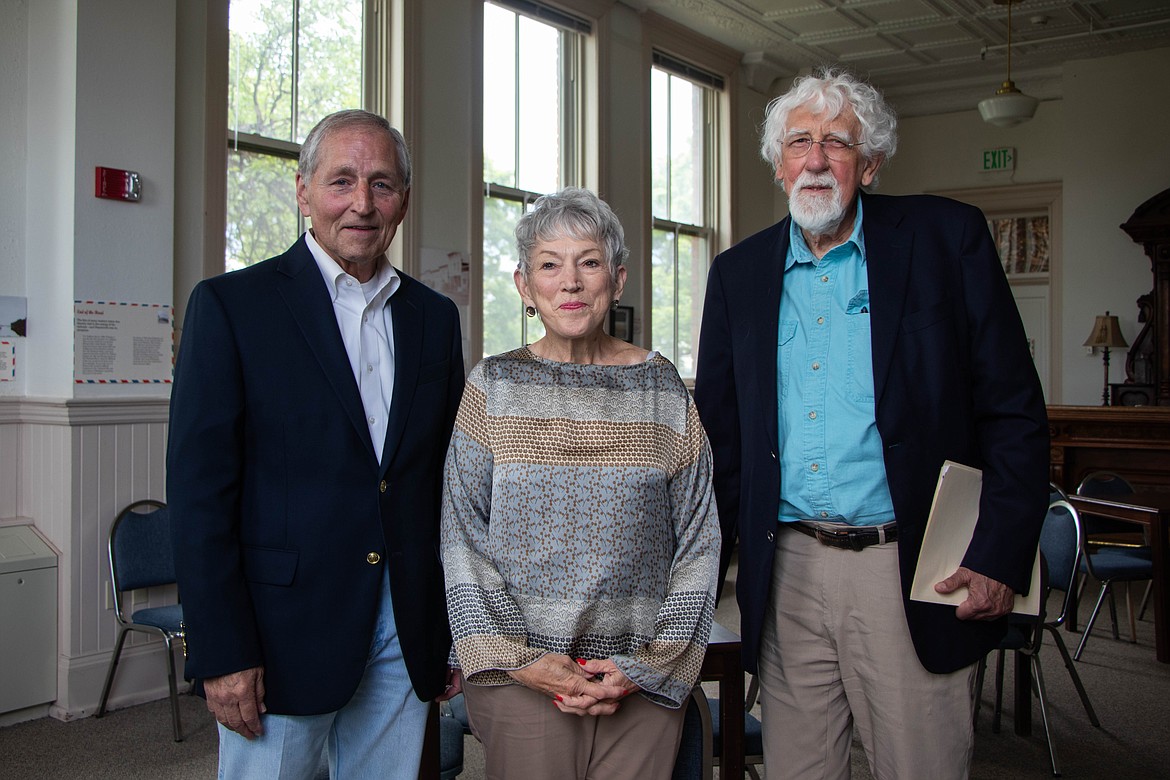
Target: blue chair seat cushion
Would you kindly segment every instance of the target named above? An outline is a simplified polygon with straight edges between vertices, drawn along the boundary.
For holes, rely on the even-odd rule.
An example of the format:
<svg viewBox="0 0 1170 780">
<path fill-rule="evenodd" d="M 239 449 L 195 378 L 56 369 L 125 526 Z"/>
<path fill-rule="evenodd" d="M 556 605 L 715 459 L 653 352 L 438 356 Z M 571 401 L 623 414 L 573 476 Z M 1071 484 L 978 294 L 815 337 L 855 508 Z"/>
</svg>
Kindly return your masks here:
<svg viewBox="0 0 1170 780">
<path fill-rule="evenodd" d="M 181 604 L 141 609 L 132 613 L 131 618 L 132 622 L 136 624 L 156 627 L 172 633 L 179 632 L 183 616 Z"/>
<path fill-rule="evenodd" d="M 1013 614 L 1009 622 L 1008 630 L 998 646 L 1000 650 L 1020 650 L 1029 646 L 1032 627 L 1031 622 L 1024 622 L 1021 616 Z"/>
<path fill-rule="evenodd" d="M 1147 548 L 1106 548 L 1092 554 L 1092 570 L 1099 578 L 1107 580 L 1135 580 L 1152 578 L 1152 565 L 1151 550 Z M 1088 567 L 1082 561 L 1082 571 L 1087 571 Z"/>
<path fill-rule="evenodd" d="M 763 755 L 762 726 L 760 720 L 750 713 L 745 713 L 744 744 L 744 756 Z M 711 716 L 713 743 L 713 754 L 716 758 L 721 756 L 721 736 L 720 699 L 713 698 L 708 700 Z"/>
</svg>

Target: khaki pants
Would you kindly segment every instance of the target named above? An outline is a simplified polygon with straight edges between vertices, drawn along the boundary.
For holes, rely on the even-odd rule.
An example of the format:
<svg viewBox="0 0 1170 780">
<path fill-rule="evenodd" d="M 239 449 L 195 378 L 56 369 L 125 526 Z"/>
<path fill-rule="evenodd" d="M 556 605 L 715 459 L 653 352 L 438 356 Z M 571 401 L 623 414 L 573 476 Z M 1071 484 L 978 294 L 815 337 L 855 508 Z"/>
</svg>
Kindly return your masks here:
<svg viewBox="0 0 1170 780">
<path fill-rule="evenodd" d="M 670 780 L 678 751 L 685 709 L 667 709 L 635 694 L 624 699 L 618 712 L 609 716 L 579 716 L 560 712 L 549 697 L 519 685 L 481 686 L 465 683 L 464 691 L 471 731 L 484 744 L 487 780 Z"/>
<path fill-rule="evenodd" d="M 834 780 L 850 777 L 850 748 L 854 726 L 866 752 L 872 773 L 879 780 L 948 780 L 968 777 L 973 746 L 972 693 L 975 666 L 945 676 L 928 673 L 919 663 L 909 635 L 901 596 L 897 544 L 875 545 L 860 551 L 833 549 L 794 530 L 782 528 L 778 530 L 770 606 L 762 634 L 759 663 L 765 766 L 768 780 L 816 778 Z"/>
</svg>

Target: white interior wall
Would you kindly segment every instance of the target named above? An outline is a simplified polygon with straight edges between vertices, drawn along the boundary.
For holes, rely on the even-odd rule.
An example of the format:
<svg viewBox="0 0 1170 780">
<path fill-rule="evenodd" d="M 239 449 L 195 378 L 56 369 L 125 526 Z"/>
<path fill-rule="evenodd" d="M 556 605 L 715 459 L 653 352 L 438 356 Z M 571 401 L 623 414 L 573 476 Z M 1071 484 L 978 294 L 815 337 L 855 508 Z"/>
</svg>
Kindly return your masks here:
<svg viewBox="0 0 1170 780">
<path fill-rule="evenodd" d="M 776 215 L 777 201 L 784 201 L 780 188 L 774 184 L 774 172 L 759 154 L 759 130 L 764 120 L 766 105 L 772 96 L 763 94 L 744 85 L 742 81 L 738 93 L 739 120 L 736 126 L 732 152 L 733 168 L 732 186 L 733 230 L 730 242 L 735 243 L 767 227 L 786 214 L 786 207 L 782 207 L 780 217 Z"/>
<path fill-rule="evenodd" d="M 27 158 L 24 190 L 12 193 L 26 204 L 24 231 L 26 251 L 20 256 L 5 258 L 5 262 L 24 267 L 28 305 L 28 336 L 24 341 L 24 358 L 17 371 L 23 374 L 25 392 L 30 396 L 65 398 L 72 396 L 73 293 L 73 219 L 75 199 L 75 145 L 77 70 L 77 0 L 45 0 L 29 5 L 27 36 Z"/>
<path fill-rule="evenodd" d="M 1170 126 L 1170 104 L 1166 82 L 1170 69 L 1170 47 L 1107 59 L 1070 62 L 1065 65 L 1064 86 L 1067 122 L 1063 148 L 1065 251 L 1061 320 L 1064 352 L 1067 357 L 1065 367 L 1065 403 L 1099 404 L 1102 385 L 1101 356 L 1086 357 L 1082 345 L 1092 328 L 1094 317 L 1108 310 L 1119 316 L 1123 335 L 1131 344 L 1138 332 L 1136 299 L 1153 288 L 1151 265 L 1142 248 L 1119 228 L 1139 205 L 1170 186 L 1170 146 L 1162 141 L 1158 129 Z M 1124 380 L 1125 350 L 1113 350 L 1109 374 L 1113 383 Z"/>
<path fill-rule="evenodd" d="M 893 194 L 1059 181 L 1063 190 L 1063 256 L 1050 281 L 1060 305 L 1053 351 L 1060 351 L 1059 397 L 1048 399 L 1054 404 L 1099 405 L 1102 389 L 1101 355 L 1086 355 L 1082 344 L 1096 317 L 1107 309 L 1119 316 L 1125 336 L 1130 342 L 1138 333 L 1136 298 L 1152 289 L 1152 274 L 1142 249 L 1118 228 L 1140 204 L 1170 185 L 1170 147 L 1156 142 L 1126 142 L 1127 138 L 1146 138 L 1145 129 L 1165 126 L 1170 118 L 1170 103 L 1152 97 L 1166 94 L 1164 75 L 1170 71 L 1170 47 L 1127 55 L 1065 63 L 1062 100 L 1041 103 L 1034 119 L 1014 128 L 999 129 L 982 122 L 976 110 L 901 120 L 899 152 L 882 174 L 878 191 Z M 1016 148 L 1017 168 L 1013 173 L 980 173 L 983 150 L 1008 146 Z M 1125 350 L 1113 350 L 1110 369 L 1112 382 L 1123 381 Z"/>
<path fill-rule="evenodd" d="M 648 228 L 651 223 L 650 204 L 646 191 L 648 176 L 646 158 L 649 148 L 643 134 L 648 127 L 650 77 L 645 68 L 641 19 L 631 8 L 618 3 L 608 13 L 605 25 L 607 33 L 606 56 L 602 64 L 605 69 L 598 77 L 604 81 L 604 105 L 598 107 L 605 126 L 602 136 L 605 142 L 597 151 L 604 180 L 592 183 L 622 223 L 629 251 L 627 283 L 622 297 L 623 304 L 634 307 L 634 340 L 639 343 L 644 339 L 649 287 L 643 281 L 650 267 L 651 246 Z"/>
<path fill-rule="evenodd" d="M 104 0 L 78 4 L 77 31 L 76 117 L 72 264 L 75 299 L 145 304 L 173 305 L 175 162 L 175 0 Z M 136 171 L 142 179 L 142 199 L 135 203 L 96 198 L 93 191 L 96 166 Z M 81 385 L 75 385 L 74 397 L 103 398 L 114 396 L 169 396 L 167 385 Z M 51 357 L 55 362 L 65 359 L 72 374 L 72 350 Z"/>
<path fill-rule="evenodd" d="M 5 54 L 0 60 L 0 106 L 6 107 L 0 113 L 0 160 L 23 161 L 27 158 L 28 36 L 28 0 L 0 0 L 0 13 L 7 22 L 0 26 L 0 48 Z M 18 169 L 10 172 L 8 180 L 17 185 L 0 188 L 0 296 L 26 297 L 27 292 L 24 262 L 26 206 L 25 193 L 25 171 Z M 25 391 L 24 375 L 19 373 L 15 381 L 0 381 L 0 397 L 22 395 Z M 24 338 L 16 342 L 18 360 L 24 360 Z"/>
</svg>

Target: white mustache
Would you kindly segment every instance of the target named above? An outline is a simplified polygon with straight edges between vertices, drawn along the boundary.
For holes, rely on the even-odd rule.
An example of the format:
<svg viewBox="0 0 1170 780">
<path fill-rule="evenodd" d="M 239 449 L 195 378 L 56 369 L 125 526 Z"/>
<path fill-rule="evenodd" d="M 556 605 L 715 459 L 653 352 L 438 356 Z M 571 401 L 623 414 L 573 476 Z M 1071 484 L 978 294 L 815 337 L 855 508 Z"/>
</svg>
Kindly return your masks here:
<svg viewBox="0 0 1170 780">
<path fill-rule="evenodd" d="M 794 183 L 794 191 L 799 191 L 806 188 L 813 187 L 826 187 L 835 193 L 838 188 L 838 183 L 832 173 L 827 171 L 816 173 L 804 171 L 798 177 Z"/>
</svg>

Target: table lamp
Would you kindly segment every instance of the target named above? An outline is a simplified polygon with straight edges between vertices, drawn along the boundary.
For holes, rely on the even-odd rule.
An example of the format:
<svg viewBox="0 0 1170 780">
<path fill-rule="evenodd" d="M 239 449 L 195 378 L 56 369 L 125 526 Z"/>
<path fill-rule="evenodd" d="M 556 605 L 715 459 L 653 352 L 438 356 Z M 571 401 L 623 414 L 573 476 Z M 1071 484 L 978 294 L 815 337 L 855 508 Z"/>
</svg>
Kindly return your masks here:
<svg viewBox="0 0 1170 780">
<path fill-rule="evenodd" d="M 1121 332 L 1118 317 L 1110 314 L 1108 309 L 1105 314 L 1096 316 L 1093 328 L 1089 336 L 1083 344 L 1087 347 L 1099 347 L 1103 349 L 1104 380 L 1102 399 L 1102 406 L 1110 406 L 1109 381 L 1109 358 L 1110 348 L 1124 348 L 1129 346 Z"/>
</svg>

